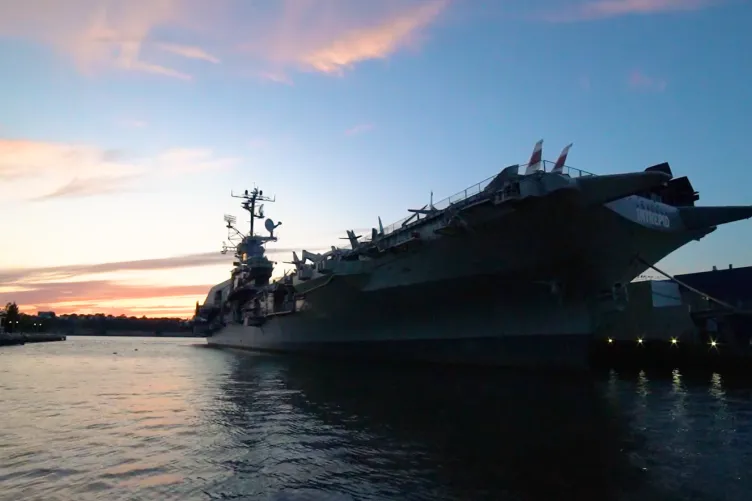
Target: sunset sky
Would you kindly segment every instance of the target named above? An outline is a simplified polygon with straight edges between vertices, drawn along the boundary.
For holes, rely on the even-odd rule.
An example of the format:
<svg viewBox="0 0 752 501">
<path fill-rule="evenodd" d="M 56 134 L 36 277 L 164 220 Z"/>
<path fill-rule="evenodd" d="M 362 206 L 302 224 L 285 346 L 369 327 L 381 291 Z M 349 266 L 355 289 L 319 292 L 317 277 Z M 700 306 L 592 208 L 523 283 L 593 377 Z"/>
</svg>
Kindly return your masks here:
<svg viewBox="0 0 752 501">
<path fill-rule="evenodd" d="M 597 173 L 627 172 L 668 160 L 676 175 L 688 175 L 704 205 L 752 204 L 750 63 L 752 4 L 741 0 L 0 0 L 0 218 L 0 302 L 16 301 L 23 310 L 189 317 L 197 300 L 203 300 L 210 286 L 229 277 L 230 257 L 218 254 L 226 233 L 222 220 L 225 212 L 246 219 L 231 193 L 258 185 L 278 202 L 266 205 L 267 216 L 284 223 L 277 231 L 279 242 L 268 247 L 276 260 L 290 260 L 290 250 L 345 245 L 345 230 L 369 231 L 380 215 L 386 225 L 427 202 L 432 189 L 436 200 L 472 185 L 512 163 L 525 163 L 537 139 L 544 138 L 544 158 L 553 160 L 563 146 L 573 141 L 568 164 Z M 671 272 L 691 272 L 717 265 L 752 265 L 752 221 L 725 226 L 701 242 L 688 245 L 661 263 Z"/>
</svg>

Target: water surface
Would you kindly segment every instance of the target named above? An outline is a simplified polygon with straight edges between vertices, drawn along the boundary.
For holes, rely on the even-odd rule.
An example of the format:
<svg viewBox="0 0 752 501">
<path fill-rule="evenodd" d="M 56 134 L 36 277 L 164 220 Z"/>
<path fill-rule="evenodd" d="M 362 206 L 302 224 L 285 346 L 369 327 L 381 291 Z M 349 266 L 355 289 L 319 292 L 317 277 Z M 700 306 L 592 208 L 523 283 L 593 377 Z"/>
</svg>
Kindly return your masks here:
<svg viewBox="0 0 752 501">
<path fill-rule="evenodd" d="M 0 500 L 234 499 L 288 500 L 321 499 L 529 500 L 533 499 L 666 500 L 747 500 L 752 489 L 752 407 L 749 384 L 729 381 L 719 374 L 684 375 L 678 372 L 617 374 L 613 372 L 586 379 L 566 379 L 504 371 L 475 371 L 332 362 L 209 349 L 196 339 L 70 337 L 64 342 L 0 348 Z"/>
</svg>

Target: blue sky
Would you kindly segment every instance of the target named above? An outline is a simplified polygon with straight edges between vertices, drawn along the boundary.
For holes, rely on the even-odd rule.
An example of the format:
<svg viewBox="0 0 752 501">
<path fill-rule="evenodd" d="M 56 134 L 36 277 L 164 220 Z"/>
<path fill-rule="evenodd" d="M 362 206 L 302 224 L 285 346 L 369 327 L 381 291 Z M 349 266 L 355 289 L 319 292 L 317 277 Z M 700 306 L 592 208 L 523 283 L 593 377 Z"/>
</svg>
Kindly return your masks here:
<svg viewBox="0 0 752 501">
<path fill-rule="evenodd" d="M 63 310 L 181 314 L 205 294 L 205 287 L 227 277 L 227 261 L 212 255 L 224 240 L 223 213 L 242 214 L 228 192 L 248 188 L 255 182 L 278 198 L 266 214 L 281 222 L 279 249 L 338 246 L 345 229 L 375 227 L 378 215 L 388 224 L 427 202 L 432 189 L 437 200 L 491 176 L 506 165 L 526 161 L 536 140 L 544 138 L 544 157 L 552 161 L 566 143 L 573 142 L 568 164 L 597 173 L 627 172 L 668 160 L 676 175 L 688 175 L 705 205 L 752 204 L 746 135 L 752 128 L 752 101 L 749 97 L 750 64 L 744 60 L 752 45 L 746 26 L 752 6 L 743 0 L 536 0 L 532 1 L 448 0 L 295 0 L 271 2 L 175 0 L 89 0 L 0 2 L 0 143 L 0 208 L 5 234 L 0 261 L 0 299 Z M 727 226 L 671 255 L 661 264 L 673 272 L 695 271 L 716 265 L 749 265 L 752 226 L 748 220 Z M 138 259 L 158 260 L 146 270 Z"/>
</svg>

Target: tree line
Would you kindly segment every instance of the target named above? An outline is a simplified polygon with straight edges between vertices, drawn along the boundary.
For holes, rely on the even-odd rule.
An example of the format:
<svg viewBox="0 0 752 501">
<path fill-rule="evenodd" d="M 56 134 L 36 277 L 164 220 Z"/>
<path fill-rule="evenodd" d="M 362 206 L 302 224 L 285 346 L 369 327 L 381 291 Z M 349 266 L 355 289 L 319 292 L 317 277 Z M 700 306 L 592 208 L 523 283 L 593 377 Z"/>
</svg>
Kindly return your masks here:
<svg viewBox="0 0 752 501">
<path fill-rule="evenodd" d="M 6 332 L 54 332 L 64 334 L 75 334 L 106 335 L 119 332 L 142 332 L 157 335 L 173 333 L 189 333 L 192 329 L 191 322 L 175 318 L 152 318 L 121 315 L 117 316 L 101 314 L 86 315 L 68 314 L 58 316 L 53 313 L 47 314 L 30 315 L 19 312 L 18 306 L 14 303 L 7 303 L 3 312 L 4 316 L 2 322 Z"/>
</svg>

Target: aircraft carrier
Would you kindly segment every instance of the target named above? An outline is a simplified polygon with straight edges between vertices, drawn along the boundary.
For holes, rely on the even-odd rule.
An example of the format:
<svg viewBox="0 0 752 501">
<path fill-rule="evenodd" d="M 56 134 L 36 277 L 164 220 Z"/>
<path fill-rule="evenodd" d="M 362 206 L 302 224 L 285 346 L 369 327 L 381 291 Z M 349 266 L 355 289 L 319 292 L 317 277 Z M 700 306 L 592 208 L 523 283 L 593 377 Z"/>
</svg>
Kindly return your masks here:
<svg viewBox="0 0 752 501">
<path fill-rule="evenodd" d="M 236 254 L 230 278 L 211 289 L 202 305 L 197 305 L 193 329 L 207 337 L 208 345 L 265 351 L 298 352 L 435 362 L 534 367 L 573 368 L 586 366 L 590 341 L 604 312 L 623 307 L 628 298 L 625 284 L 680 247 L 712 232 L 719 225 L 752 217 L 752 206 L 695 207 L 699 196 L 686 177 L 674 177 L 667 162 L 625 174 L 597 175 L 566 166 L 569 144 L 555 162 L 542 161 L 542 141 L 537 142 L 528 164 L 507 166 L 500 173 L 437 203 L 432 201 L 391 226 L 378 225 L 366 239 L 347 230 L 350 248 L 333 248 L 324 254 L 302 251 L 301 258 L 293 252 L 294 272 L 272 281 L 274 263 L 265 256 L 265 244 L 277 241 L 274 231 L 280 224 L 266 218 L 267 237 L 254 233 L 254 220 L 264 218 L 262 202 L 274 201 L 257 188 L 237 196 L 251 216 L 249 233 L 238 230 L 233 216 L 224 216 L 232 239 L 222 250 Z"/>
</svg>

